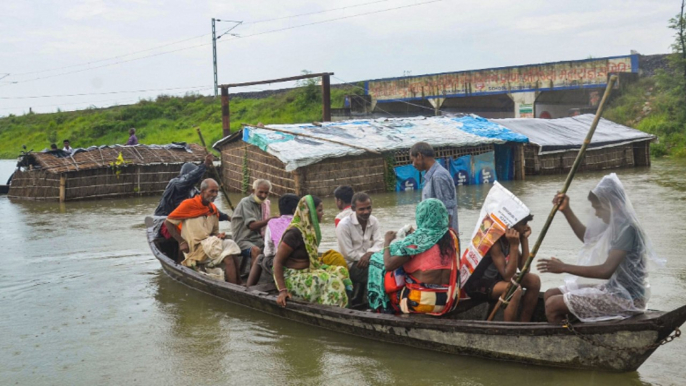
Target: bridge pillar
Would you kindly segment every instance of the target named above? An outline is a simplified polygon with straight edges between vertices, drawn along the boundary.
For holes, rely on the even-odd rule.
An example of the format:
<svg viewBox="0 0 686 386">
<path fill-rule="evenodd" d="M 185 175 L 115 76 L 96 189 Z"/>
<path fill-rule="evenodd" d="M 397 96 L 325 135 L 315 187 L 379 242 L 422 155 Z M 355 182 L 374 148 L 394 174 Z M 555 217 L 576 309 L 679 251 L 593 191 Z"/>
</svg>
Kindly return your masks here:
<svg viewBox="0 0 686 386">
<path fill-rule="evenodd" d="M 509 93 L 508 95 L 514 102 L 514 118 L 534 118 L 535 116 L 534 108 L 536 99 L 540 92 L 536 91 L 532 91 L 530 92 L 525 92 Z"/>
<path fill-rule="evenodd" d="M 434 107 L 435 115 L 436 116 L 440 116 L 441 114 L 440 109 L 445 101 L 447 99 L 445 98 L 428 98 L 429 103 Z"/>
</svg>

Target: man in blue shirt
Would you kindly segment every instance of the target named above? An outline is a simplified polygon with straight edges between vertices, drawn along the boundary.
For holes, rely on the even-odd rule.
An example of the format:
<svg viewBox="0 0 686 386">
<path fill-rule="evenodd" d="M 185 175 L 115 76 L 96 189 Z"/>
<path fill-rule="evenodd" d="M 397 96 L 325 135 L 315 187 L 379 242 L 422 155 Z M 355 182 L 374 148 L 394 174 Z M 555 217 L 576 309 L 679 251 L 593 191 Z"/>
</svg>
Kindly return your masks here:
<svg viewBox="0 0 686 386">
<path fill-rule="evenodd" d="M 448 171 L 435 160 L 435 154 L 432 146 L 425 142 L 417 142 L 410 150 L 410 156 L 413 166 L 420 172 L 425 171 L 424 180 L 424 186 L 422 190 L 422 200 L 430 198 L 435 198 L 443 202 L 449 214 L 449 224 L 459 235 L 458 222 L 456 192 L 454 180 Z"/>
</svg>

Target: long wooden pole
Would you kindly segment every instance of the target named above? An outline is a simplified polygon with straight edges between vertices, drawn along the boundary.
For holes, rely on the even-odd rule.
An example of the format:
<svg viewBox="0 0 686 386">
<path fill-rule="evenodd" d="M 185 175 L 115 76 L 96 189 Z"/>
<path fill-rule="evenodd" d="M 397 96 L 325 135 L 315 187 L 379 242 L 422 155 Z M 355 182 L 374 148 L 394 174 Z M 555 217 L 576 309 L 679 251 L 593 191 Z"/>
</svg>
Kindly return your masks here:
<svg viewBox="0 0 686 386">
<path fill-rule="evenodd" d="M 235 210 L 233 205 L 225 188 L 222 182 L 221 176 L 213 164 L 211 164 L 210 168 L 214 173 L 217 179 L 217 182 L 228 204 L 232 211 Z M 209 154 L 209 150 L 208 150 L 203 136 L 199 127 L 195 127 L 204 148 L 205 148 L 206 154 Z"/>
<path fill-rule="evenodd" d="M 510 281 L 504 296 L 501 296 L 492 311 L 487 320 L 492 321 L 496 314 L 503 306 L 503 299 L 510 299 L 513 294 L 516 290 L 524 275 L 529 272 L 531 264 L 536 256 L 544 238 L 559 208 L 559 203 L 554 205 L 544 225 L 533 248 L 520 273 L 514 279 L 517 284 L 516 286 Z M 590 129 L 587 135 L 571 169 L 568 174 L 563 187 L 560 193 L 566 193 L 570 185 L 590 143 L 603 112 L 605 104 L 617 79 L 617 75 L 611 75 L 602 99 L 600 103 Z"/>
<path fill-rule="evenodd" d="M 315 139 L 318 140 L 337 144 L 349 147 L 354 148 L 360 149 L 374 154 L 381 154 L 380 152 L 374 149 L 367 148 L 339 141 L 328 139 L 306 134 L 301 133 L 291 132 L 286 130 L 269 128 L 262 125 L 255 125 L 243 123 L 242 125 L 270 131 L 279 132 L 292 135 Z M 315 126 L 320 126 L 322 125 L 315 122 Z"/>
</svg>

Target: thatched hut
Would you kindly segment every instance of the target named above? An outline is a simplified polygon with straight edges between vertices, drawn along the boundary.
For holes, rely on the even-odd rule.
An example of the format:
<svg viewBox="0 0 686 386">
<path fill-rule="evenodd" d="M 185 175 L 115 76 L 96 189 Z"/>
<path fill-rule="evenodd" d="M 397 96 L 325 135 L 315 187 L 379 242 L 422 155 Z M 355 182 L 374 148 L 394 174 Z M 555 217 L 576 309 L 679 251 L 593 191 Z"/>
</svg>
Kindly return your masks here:
<svg viewBox="0 0 686 386">
<path fill-rule="evenodd" d="M 410 164 L 409 149 L 416 142 L 425 141 L 434 146 L 438 158 L 446 162 L 466 156 L 490 154 L 497 160 L 500 153 L 507 154 L 508 162 L 496 163 L 496 169 L 501 166 L 501 175 L 517 179 L 524 179 L 524 154 L 522 145 L 527 139 L 482 118 L 471 115 L 451 118 L 436 117 L 424 118 L 361 120 L 317 124 L 257 126 L 245 125 L 242 130 L 222 139 L 214 144 L 214 148 L 221 152 L 223 184 L 229 189 L 235 191 L 246 191 L 255 179 L 269 179 L 273 185 L 273 193 L 277 195 L 288 193 L 329 196 L 338 185 L 350 185 L 359 191 L 375 192 L 396 190 L 397 180 L 396 170 Z"/>
<path fill-rule="evenodd" d="M 554 119 L 498 119 L 492 120 L 513 131 L 529 137 L 529 141 L 524 150 L 526 175 L 547 174 L 563 174 L 570 170 L 594 118 L 592 113 L 573 117 Z M 656 140 L 655 136 L 605 119 L 601 119 L 579 169 L 581 171 L 590 171 L 650 165 L 650 142 Z"/>
<path fill-rule="evenodd" d="M 21 168 L 14 173 L 7 197 L 21 199 L 67 201 L 96 198 L 105 198 L 162 193 L 170 179 L 178 175 L 182 164 L 188 162 L 203 162 L 206 152 L 200 145 L 173 144 L 161 146 L 157 145 L 113 146 L 92 147 L 87 149 L 78 149 L 71 155 L 60 150 L 56 151 L 32 153 L 20 157 L 19 164 Z"/>
</svg>

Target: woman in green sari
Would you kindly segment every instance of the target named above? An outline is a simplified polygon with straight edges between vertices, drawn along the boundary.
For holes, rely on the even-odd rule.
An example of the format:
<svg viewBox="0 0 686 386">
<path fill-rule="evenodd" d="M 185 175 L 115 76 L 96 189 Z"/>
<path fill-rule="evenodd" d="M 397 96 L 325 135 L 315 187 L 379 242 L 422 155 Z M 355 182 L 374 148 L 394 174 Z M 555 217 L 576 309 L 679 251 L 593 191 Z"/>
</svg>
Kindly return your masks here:
<svg viewBox="0 0 686 386">
<path fill-rule="evenodd" d="M 300 200 L 292 221 L 284 233 L 277 249 L 273 266 L 274 278 L 279 290 L 277 301 L 280 306 L 286 307 L 286 300 L 292 297 L 305 301 L 319 304 L 346 307 L 348 302 L 348 297 L 346 291 L 352 291 L 352 285 L 347 268 L 339 266 L 329 266 L 322 263 L 318 255 L 318 247 L 321 241 L 321 234 L 319 224 L 323 215 L 323 205 L 317 197 L 307 195 Z"/>
</svg>

